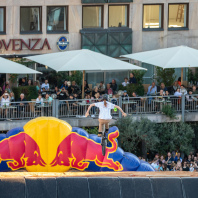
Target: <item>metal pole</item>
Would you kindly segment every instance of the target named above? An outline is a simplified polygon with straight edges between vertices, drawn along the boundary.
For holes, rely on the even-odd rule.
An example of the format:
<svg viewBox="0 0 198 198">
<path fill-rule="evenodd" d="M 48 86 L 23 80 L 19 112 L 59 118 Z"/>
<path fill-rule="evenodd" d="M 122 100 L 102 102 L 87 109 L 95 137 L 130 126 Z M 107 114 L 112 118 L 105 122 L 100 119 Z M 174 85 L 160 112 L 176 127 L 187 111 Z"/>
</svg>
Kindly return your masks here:
<svg viewBox="0 0 198 198">
<path fill-rule="evenodd" d="M 181 84 L 183 84 L 183 68 L 181 68 Z"/>
<path fill-rule="evenodd" d="M 123 97 L 119 96 L 119 107 L 122 108 L 122 98 Z M 122 118 L 122 114 L 119 110 L 119 118 Z"/>
<path fill-rule="evenodd" d="M 182 111 L 182 122 L 185 122 L 185 96 L 186 95 L 182 94 L 182 105 L 181 103 L 182 107 L 181 105 Z"/>
<path fill-rule="evenodd" d="M 58 118 L 59 116 L 59 107 L 58 109 L 59 105 L 59 100 L 58 99 L 54 99 L 52 103 L 52 116 Z"/>
<path fill-rule="evenodd" d="M 83 70 L 83 74 L 82 85 L 82 99 L 84 99 L 84 86 L 85 74 L 85 70 Z"/>
</svg>

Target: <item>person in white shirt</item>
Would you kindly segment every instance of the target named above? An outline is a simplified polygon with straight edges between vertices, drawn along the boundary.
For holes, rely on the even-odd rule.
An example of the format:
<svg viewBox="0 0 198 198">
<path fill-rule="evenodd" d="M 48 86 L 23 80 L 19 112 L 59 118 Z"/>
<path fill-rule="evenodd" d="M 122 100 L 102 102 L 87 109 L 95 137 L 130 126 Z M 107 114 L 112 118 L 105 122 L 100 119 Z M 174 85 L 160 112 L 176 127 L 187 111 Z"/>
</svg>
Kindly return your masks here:
<svg viewBox="0 0 198 198">
<path fill-rule="evenodd" d="M 36 100 L 36 104 L 38 104 L 42 105 L 43 103 L 43 99 L 41 94 L 39 94 L 37 99 Z"/>
<path fill-rule="evenodd" d="M 45 80 L 45 84 L 44 82 L 41 86 L 41 92 L 44 90 L 42 90 L 44 87 L 46 91 L 49 91 L 49 85 L 48 80 Z"/>
<path fill-rule="evenodd" d="M 6 108 L 4 110 L 3 108 L 1 112 L 3 117 L 3 111 L 5 115 L 6 118 L 7 116 L 7 110 L 9 110 L 5 107 L 8 107 L 10 104 L 10 97 L 8 93 L 4 93 L 1 98 L 1 106 Z"/>
<path fill-rule="evenodd" d="M 8 93 L 4 93 L 1 98 L 1 106 L 9 106 L 10 104 L 10 97 Z"/>
<path fill-rule="evenodd" d="M 124 78 L 124 82 L 122 82 L 122 84 L 124 87 L 128 85 L 129 84 L 128 79 L 129 78 Z"/>
<path fill-rule="evenodd" d="M 180 93 L 180 89 L 178 88 L 174 94 L 174 96 L 181 97 L 182 95 L 182 93 Z"/>
<path fill-rule="evenodd" d="M 99 125 L 98 136 L 101 137 L 102 135 L 103 129 L 103 125 L 105 125 L 105 132 L 108 133 L 109 127 L 109 123 L 112 118 L 111 114 L 111 110 L 115 108 L 119 109 L 122 113 L 122 114 L 125 118 L 127 114 L 125 113 L 124 112 L 120 107 L 109 102 L 107 102 L 108 98 L 108 96 L 106 95 L 103 96 L 103 101 L 101 102 L 91 104 L 88 109 L 85 115 L 86 117 L 90 115 L 89 114 L 90 109 L 94 106 L 99 108 L 100 109 L 99 118 Z"/>
</svg>

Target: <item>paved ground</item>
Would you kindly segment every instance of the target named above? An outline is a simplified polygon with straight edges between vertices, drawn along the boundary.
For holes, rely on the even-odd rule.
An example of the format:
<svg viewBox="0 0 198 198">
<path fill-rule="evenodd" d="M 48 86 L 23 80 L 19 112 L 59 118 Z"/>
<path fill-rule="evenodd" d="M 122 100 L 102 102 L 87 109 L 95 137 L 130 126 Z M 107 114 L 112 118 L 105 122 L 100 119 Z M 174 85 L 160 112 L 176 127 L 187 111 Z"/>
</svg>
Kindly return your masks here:
<svg viewBox="0 0 198 198">
<path fill-rule="evenodd" d="M 154 172 L 81 172 L 73 170 L 71 170 L 71 171 L 63 173 L 57 173 L 49 172 L 51 173 L 29 172 L 24 171 L 16 172 L 1 172 L 0 174 L 0 178 L 7 178 L 30 177 L 198 177 L 198 172 Z"/>
</svg>

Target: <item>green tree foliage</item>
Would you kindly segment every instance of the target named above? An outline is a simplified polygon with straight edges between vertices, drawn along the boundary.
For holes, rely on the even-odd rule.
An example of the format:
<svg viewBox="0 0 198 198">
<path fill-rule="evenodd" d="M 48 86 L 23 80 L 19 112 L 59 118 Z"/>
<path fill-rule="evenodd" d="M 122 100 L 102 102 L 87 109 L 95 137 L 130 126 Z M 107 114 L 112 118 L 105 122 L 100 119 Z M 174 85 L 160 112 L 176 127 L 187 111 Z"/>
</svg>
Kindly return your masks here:
<svg viewBox="0 0 198 198">
<path fill-rule="evenodd" d="M 182 122 L 177 122 L 179 123 L 166 123 L 156 124 L 157 138 L 158 136 L 160 141 L 158 144 L 156 148 L 156 152 L 158 152 L 161 154 L 165 154 L 169 151 L 178 150 L 187 154 L 191 151 L 192 151 L 192 141 L 194 137 L 194 131 L 190 125 L 186 123 Z"/>
<path fill-rule="evenodd" d="M 13 87 L 13 89 L 12 89 L 15 95 L 15 99 L 17 100 L 20 96 L 21 93 L 24 93 L 25 97 L 28 101 L 31 101 L 31 99 L 36 99 L 38 97 L 38 93 L 36 87 L 37 86 L 21 86 L 19 87 Z"/>
<path fill-rule="evenodd" d="M 172 86 L 175 80 L 176 80 L 175 69 L 173 68 L 169 69 L 165 69 L 158 67 L 156 67 L 157 81 L 157 82 L 159 86 L 162 82 L 166 85 L 164 86 Z"/>
<path fill-rule="evenodd" d="M 82 72 L 78 71 L 72 72 L 72 75 L 69 76 L 69 72 L 65 71 L 66 72 L 59 72 L 54 71 L 50 72 L 48 79 L 51 84 L 57 84 L 58 87 L 60 87 L 63 83 L 65 80 L 71 81 L 75 81 L 79 87 L 80 85 L 81 87 L 82 81 Z"/>
<path fill-rule="evenodd" d="M 142 118 L 138 120 L 134 120 L 129 116 L 117 120 L 116 124 L 119 129 L 120 133 L 119 139 L 119 145 L 126 151 L 134 153 L 137 155 L 141 155 L 147 152 L 151 151 L 158 152 L 161 154 L 165 154 L 169 151 L 177 150 L 186 154 L 192 151 L 192 142 L 195 136 L 193 128 L 188 124 L 183 122 L 173 123 L 156 123 L 151 121 L 147 118 Z M 198 144 L 198 132 L 196 137 L 197 137 L 196 143 Z M 143 143 L 146 145 L 142 148 Z"/>
<path fill-rule="evenodd" d="M 156 146 L 159 141 L 158 137 L 156 136 L 156 132 L 155 123 L 146 118 L 141 118 L 140 120 L 134 121 L 131 116 L 126 116 L 128 117 L 118 119 L 116 123 L 119 129 L 120 133 L 120 135 L 118 139 L 119 143 L 120 146 L 126 151 L 134 153 L 138 155 L 142 155 L 142 153 L 145 153 L 145 151 L 141 151 L 142 143 L 146 144 L 145 145 L 146 153 L 147 151 L 151 150 L 155 150 Z"/>
<path fill-rule="evenodd" d="M 98 127 L 84 127 L 82 128 L 90 134 L 98 134 Z"/>
<path fill-rule="evenodd" d="M 198 68 L 195 68 L 195 72 L 194 72 L 190 69 L 188 69 L 188 81 L 193 83 L 193 84 L 197 84 L 194 82 L 197 82 L 198 80 Z"/>
</svg>

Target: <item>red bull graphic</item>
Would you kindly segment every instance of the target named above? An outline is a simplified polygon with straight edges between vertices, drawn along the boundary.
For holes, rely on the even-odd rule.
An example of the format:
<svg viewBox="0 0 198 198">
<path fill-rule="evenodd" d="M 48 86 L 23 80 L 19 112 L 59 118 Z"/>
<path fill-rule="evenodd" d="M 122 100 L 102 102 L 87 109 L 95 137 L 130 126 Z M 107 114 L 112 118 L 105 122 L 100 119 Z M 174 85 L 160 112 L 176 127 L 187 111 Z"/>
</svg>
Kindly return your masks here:
<svg viewBox="0 0 198 198">
<path fill-rule="evenodd" d="M 102 154 L 101 144 L 97 143 L 93 140 L 87 138 L 76 133 L 72 133 L 62 141 L 57 150 L 56 158 L 52 161 L 51 165 L 56 166 L 57 164 L 65 166 L 70 166 L 73 168 L 80 170 L 85 170 L 89 165 L 90 161 L 95 162 L 96 165 L 100 167 L 106 167 L 115 171 L 122 171 L 123 169 L 122 165 L 117 161 L 115 163 L 112 158 L 108 158 L 110 153 L 114 153 L 117 149 L 117 142 L 114 140 L 118 137 L 119 133 L 117 129 L 115 132 L 111 133 L 108 137 L 108 138 L 111 143 L 111 147 L 107 147 L 106 150 L 106 154 L 104 157 Z"/>
<path fill-rule="evenodd" d="M 5 139 L 0 142 L 0 162 L 3 161 L 7 161 L 7 163 L 8 167 L 12 170 L 17 170 L 21 168 L 23 168 L 27 166 L 33 166 L 38 165 L 43 166 L 47 165 L 41 157 L 39 147 L 35 141 L 28 135 L 23 132 Z"/>
<path fill-rule="evenodd" d="M 133 154 L 125 152 L 119 147 L 116 139 L 119 135 L 119 131 L 117 127 L 112 127 L 109 129 L 108 138 L 109 142 L 107 147 L 105 156 L 102 155 L 101 138 L 96 135 L 91 135 L 81 128 L 72 127 L 64 121 L 49 117 L 42 117 L 30 121 L 22 128 L 13 129 L 5 135 L 0 135 L 0 171 L 4 171 L 17 170 L 21 168 L 26 168 L 27 171 L 42 172 L 63 172 L 68 171 L 71 167 L 81 171 L 154 171 L 152 167 L 146 162 L 142 162 Z"/>
</svg>

